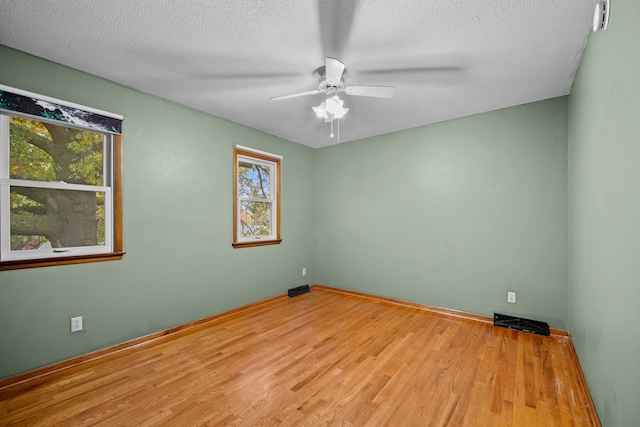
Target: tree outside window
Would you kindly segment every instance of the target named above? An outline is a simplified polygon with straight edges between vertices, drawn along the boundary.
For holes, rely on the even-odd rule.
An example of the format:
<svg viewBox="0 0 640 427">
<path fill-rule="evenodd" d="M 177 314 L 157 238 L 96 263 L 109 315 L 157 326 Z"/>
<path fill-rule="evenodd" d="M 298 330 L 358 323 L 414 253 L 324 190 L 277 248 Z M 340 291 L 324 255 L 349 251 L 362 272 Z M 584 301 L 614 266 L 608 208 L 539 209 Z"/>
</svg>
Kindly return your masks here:
<svg viewBox="0 0 640 427">
<path fill-rule="evenodd" d="M 0 214 L 1 244 L 1 269 L 7 265 L 14 267 L 16 262 L 26 267 L 36 266 L 24 262 L 72 257 L 74 262 L 79 262 L 78 257 L 100 254 L 112 254 L 114 250 L 114 239 L 113 166 L 116 162 L 114 141 L 116 137 L 112 135 L 14 115 L 1 115 L 0 131 L 5 135 L 0 141 L 9 141 L 0 145 L 2 163 L 8 166 L 8 171 L 2 170 Z"/>
</svg>

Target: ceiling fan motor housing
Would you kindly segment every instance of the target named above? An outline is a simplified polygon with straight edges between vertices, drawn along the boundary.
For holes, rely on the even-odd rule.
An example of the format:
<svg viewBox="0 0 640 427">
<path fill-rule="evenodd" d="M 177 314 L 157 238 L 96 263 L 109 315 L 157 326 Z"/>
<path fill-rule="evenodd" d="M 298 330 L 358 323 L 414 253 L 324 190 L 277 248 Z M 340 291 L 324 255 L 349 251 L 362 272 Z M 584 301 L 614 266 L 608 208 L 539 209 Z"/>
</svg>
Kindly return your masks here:
<svg viewBox="0 0 640 427">
<path fill-rule="evenodd" d="M 319 90 L 329 95 L 332 94 L 336 94 L 339 92 L 344 90 L 345 84 L 343 79 L 337 83 L 328 81 L 324 76 L 319 80 Z"/>
<path fill-rule="evenodd" d="M 393 86 L 387 86 L 355 85 L 345 86 L 344 76 L 346 69 L 343 63 L 336 59 L 328 57 L 325 60 L 325 66 L 318 69 L 313 73 L 319 73 L 318 89 L 280 96 L 272 97 L 270 101 L 276 101 L 321 93 L 323 93 L 328 96 L 336 95 L 340 92 L 344 92 L 349 95 L 385 98 L 389 98 L 393 96 L 395 90 Z"/>
</svg>

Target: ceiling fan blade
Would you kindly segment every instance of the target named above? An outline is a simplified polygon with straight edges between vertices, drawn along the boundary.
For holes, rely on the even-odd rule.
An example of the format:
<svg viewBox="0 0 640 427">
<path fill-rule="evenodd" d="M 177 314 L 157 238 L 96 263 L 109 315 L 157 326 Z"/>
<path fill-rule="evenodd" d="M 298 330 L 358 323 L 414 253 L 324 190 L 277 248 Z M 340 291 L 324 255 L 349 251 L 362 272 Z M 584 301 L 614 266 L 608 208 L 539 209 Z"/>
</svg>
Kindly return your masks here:
<svg viewBox="0 0 640 427">
<path fill-rule="evenodd" d="M 357 11 L 360 9 L 359 4 L 364 0 L 335 1 L 337 0 L 317 0 L 318 6 L 318 13 L 321 45 L 324 56 L 343 57 L 343 52 L 349 41 L 356 17 Z"/>
<path fill-rule="evenodd" d="M 395 92 L 395 88 L 392 86 L 348 86 L 344 88 L 344 92 L 348 94 L 348 95 L 359 96 L 377 97 L 384 98 L 389 98 L 393 96 Z"/>
<path fill-rule="evenodd" d="M 387 69 L 362 70 L 358 70 L 358 74 L 376 75 L 396 73 L 401 74 L 425 74 L 442 72 L 445 73 L 452 73 L 461 72 L 465 70 L 465 68 L 460 66 L 434 66 L 432 67 L 414 67 Z"/>
<path fill-rule="evenodd" d="M 271 101 L 277 101 L 292 98 L 309 95 L 312 95 L 316 94 L 321 93 L 321 91 L 316 89 L 317 90 L 313 90 L 304 92 L 296 93 L 288 95 L 278 96 L 270 98 Z"/>
<path fill-rule="evenodd" d="M 336 59 L 327 57 L 325 60 L 325 77 L 328 82 L 337 85 L 340 83 L 345 67 L 343 63 Z"/>
</svg>

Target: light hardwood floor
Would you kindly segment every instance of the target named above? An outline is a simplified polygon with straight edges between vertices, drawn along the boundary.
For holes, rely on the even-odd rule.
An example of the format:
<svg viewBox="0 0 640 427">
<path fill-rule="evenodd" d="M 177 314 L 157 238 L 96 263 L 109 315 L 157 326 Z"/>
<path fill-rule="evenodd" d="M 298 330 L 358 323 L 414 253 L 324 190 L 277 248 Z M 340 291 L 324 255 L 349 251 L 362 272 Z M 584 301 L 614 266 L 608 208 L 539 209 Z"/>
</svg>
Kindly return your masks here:
<svg viewBox="0 0 640 427">
<path fill-rule="evenodd" d="M 544 337 L 495 327 L 486 323 L 451 317 L 414 307 L 313 286 L 311 292 L 291 299 L 282 297 L 249 308 L 112 355 L 0 390 L 0 425 L 69 426 L 99 425 L 110 426 L 473 426 L 599 426 L 590 407 L 591 399 L 583 392 L 581 375 L 575 363 L 569 338 L 558 336 Z"/>
</svg>

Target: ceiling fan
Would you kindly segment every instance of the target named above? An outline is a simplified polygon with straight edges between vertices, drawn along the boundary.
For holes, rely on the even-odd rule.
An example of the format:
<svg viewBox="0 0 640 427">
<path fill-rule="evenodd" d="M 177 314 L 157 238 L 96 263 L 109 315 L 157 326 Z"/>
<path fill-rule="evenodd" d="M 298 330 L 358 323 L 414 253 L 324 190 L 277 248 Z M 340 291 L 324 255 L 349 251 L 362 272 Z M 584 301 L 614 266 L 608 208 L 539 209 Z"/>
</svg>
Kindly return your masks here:
<svg viewBox="0 0 640 427">
<path fill-rule="evenodd" d="M 333 58 L 327 57 L 325 60 L 325 67 L 319 70 L 320 76 L 318 89 L 281 96 L 272 97 L 270 101 L 278 101 L 298 97 L 323 93 L 328 97 L 319 105 L 312 108 L 318 117 L 323 118 L 326 123 L 331 123 L 331 129 L 330 138 L 334 137 L 333 128 L 333 124 L 334 120 L 342 118 L 350 109 L 343 107 L 343 101 L 339 98 L 338 93 L 343 92 L 348 95 L 384 98 L 389 98 L 394 95 L 395 89 L 393 86 L 373 86 L 369 85 L 349 86 L 345 86 L 343 75 L 346 66 L 340 61 Z"/>
<path fill-rule="evenodd" d="M 281 96 L 272 97 L 270 101 L 278 101 L 303 96 L 324 93 L 329 97 L 334 96 L 341 92 L 354 96 L 363 96 L 385 98 L 389 98 L 394 95 L 395 89 L 393 86 L 372 86 L 368 85 L 350 86 L 345 86 L 343 75 L 345 69 L 345 65 L 337 59 L 326 57 L 325 62 L 324 73 L 321 73 L 318 89 Z"/>
</svg>

